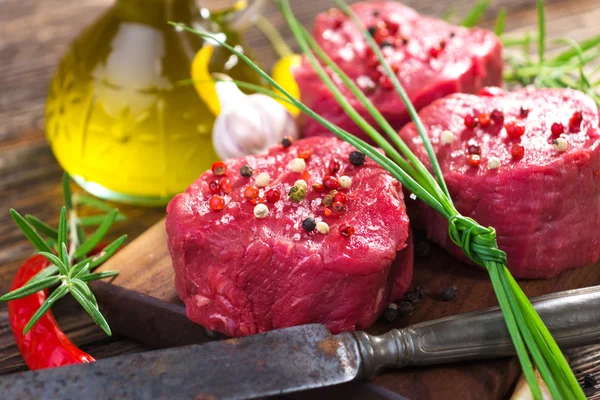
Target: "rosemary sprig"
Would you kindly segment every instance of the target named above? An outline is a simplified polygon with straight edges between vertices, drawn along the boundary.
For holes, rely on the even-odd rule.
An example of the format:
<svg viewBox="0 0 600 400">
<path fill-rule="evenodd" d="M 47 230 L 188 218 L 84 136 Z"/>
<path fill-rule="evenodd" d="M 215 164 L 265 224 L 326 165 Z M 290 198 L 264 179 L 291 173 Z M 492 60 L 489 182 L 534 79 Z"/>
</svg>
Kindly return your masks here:
<svg viewBox="0 0 600 400">
<path fill-rule="evenodd" d="M 89 281 L 116 276 L 120 271 L 106 271 L 99 273 L 91 272 L 113 255 L 123 245 L 127 236 L 123 235 L 105 247 L 101 253 L 93 257 L 87 257 L 87 254 L 99 244 L 114 221 L 126 219 L 123 215 L 100 201 L 86 196 L 72 196 L 69 176 L 65 173 L 63 177 L 63 193 L 65 205 L 61 208 L 58 230 L 31 215 L 22 216 L 14 209 L 10 210 L 11 215 L 22 232 L 38 251 L 40 255 L 44 256 L 51 264 L 33 277 L 22 287 L 0 297 L 0 301 L 8 301 L 18 299 L 48 288 L 59 285 L 36 312 L 25 327 L 23 333 L 27 333 L 52 306 L 59 299 L 70 293 L 90 315 L 95 322 L 107 335 L 111 335 L 110 327 L 100 312 L 95 297 L 87 285 Z M 78 217 L 77 205 L 87 205 L 106 213 L 90 217 Z M 87 239 L 83 229 L 83 225 L 99 225 L 96 231 Z M 40 234 L 47 236 L 45 241 Z"/>
<path fill-rule="evenodd" d="M 412 162 L 415 156 L 408 148 L 399 143 L 395 132 L 389 132 L 387 120 L 377 118 L 377 112 L 364 94 L 353 90 L 353 83 L 327 56 L 306 33 L 294 17 L 287 0 L 278 0 L 279 5 L 298 43 L 320 77 L 349 116 L 357 122 L 362 122 L 339 94 L 339 90 L 333 82 L 321 63 L 331 69 L 371 114 L 382 130 L 396 146 L 405 160 L 397 163 L 398 151 L 394 149 L 388 153 L 389 158 L 383 156 L 371 146 L 323 118 L 287 93 L 263 71 L 239 51 L 225 43 L 219 42 L 266 79 L 302 111 L 319 122 L 337 136 L 351 144 L 377 162 L 408 189 L 449 220 L 449 237 L 474 261 L 487 269 L 527 381 L 535 399 L 542 398 L 530 355 L 555 399 L 585 398 L 562 354 L 547 329 L 506 267 L 506 256 L 497 246 L 495 229 L 483 227 L 473 220 L 460 215 L 454 207 L 446 189 L 439 165 L 431 148 L 427 133 L 402 86 L 365 28 L 352 11 L 342 0 L 335 0 L 336 4 L 353 20 L 392 81 L 414 122 L 426 148 L 437 180 L 427 171 L 423 172 L 421 161 Z M 173 25 L 196 33 L 203 37 L 218 41 L 215 37 L 178 24 Z M 364 130 L 376 142 L 379 138 L 373 128 Z M 402 168 L 410 161 L 413 170 Z"/>
</svg>

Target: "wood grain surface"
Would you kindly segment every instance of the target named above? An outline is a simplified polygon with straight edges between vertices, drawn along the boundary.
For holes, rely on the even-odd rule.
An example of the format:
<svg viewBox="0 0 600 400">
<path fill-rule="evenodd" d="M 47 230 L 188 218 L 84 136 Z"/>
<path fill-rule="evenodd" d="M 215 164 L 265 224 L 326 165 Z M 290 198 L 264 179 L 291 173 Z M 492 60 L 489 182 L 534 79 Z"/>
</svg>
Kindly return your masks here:
<svg viewBox="0 0 600 400">
<path fill-rule="evenodd" d="M 14 226 L 7 212 L 11 206 L 25 213 L 31 213 L 52 224 L 56 224 L 59 208 L 62 204 L 59 184 L 61 171 L 46 142 L 42 131 L 44 102 L 48 83 L 59 59 L 77 33 L 96 18 L 111 5 L 112 0 L 81 0 L 75 1 L 53 0 L 0 0 L 0 293 L 6 292 L 14 273 L 22 261 L 32 254 L 32 248 Z M 72 300 L 66 299 L 53 308 L 61 326 L 75 343 L 98 358 L 124 353 L 146 350 L 145 345 L 119 337 L 107 338 L 76 305 Z M 550 39 L 566 35 L 578 40 L 599 33 L 597 22 L 600 18 L 600 5 L 597 0 L 556 0 L 547 2 L 547 28 Z M 510 31 L 535 30 L 535 0 L 491 0 L 492 6 L 483 25 L 492 27 L 494 14 L 501 7 L 506 7 L 510 13 L 506 28 Z M 0 303 L 0 374 L 26 369 L 14 343 L 7 319 L 6 305 Z M 121 210 L 130 217 L 128 222 L 117 226 L 111 237 L 126 232 L 133 238 L 145 231 L 164 216 L 164 210 L 121 206 Z M 461 16 L 474 1 L 407 0 L 406 3 L 425 13 L 443 15 L 451 6 Z M 247 42 L 263 65 L 271 65 L 276 58 L 268 43 L 260 33 L 253 29 L 246 34 Z M 292 4 L 302 22 L 309 25 L 316 12 L 326 9 L 332 3 L 327 0 L 293 0 Z M 598 350 L 583 349 L 571 354 L 572 365 L 584 371 L 599 371 Z M 284 36 L 289 39 L 290 35 L 277 11 L 271 5 L 266 13 L 269 19 L 280 28 Z M 200 3 L 209 7 L 220 4 L 220 0 L 199 0 Z M 486 384 L 493 386 L 497 382 L 491 381 Z M 451 385 L 451 380 L 440 384 Z M 594 396 L 593 389 L 588 394 Z"/>
</svg>

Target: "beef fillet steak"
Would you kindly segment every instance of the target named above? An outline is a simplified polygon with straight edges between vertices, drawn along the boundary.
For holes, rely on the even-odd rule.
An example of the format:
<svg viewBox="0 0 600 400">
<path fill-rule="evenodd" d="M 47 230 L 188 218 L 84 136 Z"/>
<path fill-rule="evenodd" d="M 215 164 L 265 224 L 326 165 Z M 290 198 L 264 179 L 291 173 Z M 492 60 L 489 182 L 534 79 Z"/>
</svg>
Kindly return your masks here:
<svg viewBox="0 0 600 400">
<path fill-rule="evenodd" d="M 224 163 L 226 170 L 218 166 L 204 173 L 183 193 L 175 197 L 168 206 L 167 226 L 168 242 L 176 275 L 176 288 L 181 299 L 185 302 L 187 315 L 193 321 L 230 336 L 242 336 L 300 324 L 323 323 L 333 332 L 365 328 L 371 325 L 389 303 L 403 295 L 412 277 L 412 248 L 407 248 L 409 225 L 400 185 L 371 159 L 364 161 L 352 146 L 335 138 L 302 139 L 287 148 L 283 145 L 272 148 L 267 155 L 229 160 Z M 307 186 L 296 182 L 302 179 L 309 182 Z"/>
<path fill-rule="evenodd" d="M 507 252 L 509 269 L 517 278 L 548 278 L 568 269 L 584 266 L 600 259 L 600 136 L 598 110 L 593 100 L 579 91 L 558 89 L 523 89 L 511 93 L 495 88 L 485 88 L 479 95 L 455 94 L 435 102 L 420 111 L 420 116 L 429 133 L 451 195 L 458 211 L 482 224 L 496 228 L 499 248 Z M 413 228 L 426 230 L 430 238 L 456 254 L 461 252 L 448 238 L 446 221 L 421 203 L 410 201 L 408 205 L 413 217 Z M 400 135 L 423 161 L 428 159 L 413 122 L 401 130 Z"/>
<path fill-rule="evenodd" d="M 435 18 L 420 15 L 410 8 L 394 1 L 374 1 L 352 4 L 352 9 L 374 36 L 417 110 L 437 99 L 456 92 L 475 93 L 484 85 L 501 85 L 503 64 L 501 43 L 495 35 L 482 29 L 457 27 Z M 316 17 L 313 36 L 327 54 L 352 78 L 395 129 L 399 129 L 411 120 L 400 98 L 360 32 L 348 18 L 338 10 L 333 9 Z M 308 60 L 304 59 L 303 64 L 294 71 L 301 93 L 301 100 L 314 111 L 343 128 L 364 139 L 368 138 L 343 111 L 327 88 L 318 77 Z M 305 136 L 330 135 L 328 131 L 312 119 L 306 118 L 303 122 Z M 340 84 L 340 88 L 349 100 L 369 122 L 373 122 L 365 110 L 348 90 Z"/>
</svg>

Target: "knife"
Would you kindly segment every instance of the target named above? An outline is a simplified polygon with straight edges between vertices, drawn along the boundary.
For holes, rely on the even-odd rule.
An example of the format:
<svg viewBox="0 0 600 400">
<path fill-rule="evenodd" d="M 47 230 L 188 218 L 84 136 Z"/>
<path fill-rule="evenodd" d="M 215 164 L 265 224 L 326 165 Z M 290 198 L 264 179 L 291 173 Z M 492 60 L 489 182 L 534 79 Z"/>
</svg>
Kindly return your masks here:
<svg viewBox="0 0 600 400">
<path fill-rule="evenodd" d="M 339 384 L 357 379 L 368 379 L 385 368 L 437 364 L 473 359 L 498 357 L 514 354 L 514 350 L 500 310 L 496 307 L 484 310 L 416 324 L 403 329 L 394 329 L 380 336 L 374 336 L 364 332 L 347 332 L 332 336 L 324 325 L 315 324 L 292 327 L 247 337 L 109 358 L 92 363 L 9 375 L 0 378 L 0 392 L 3 398 L 46 399 L 54 398 L 79 399 L 85 396 L 93 398 L 178 399 L 248 399 L 281 394 Z M 561 292 L 536 298 L 532 303 L 562 348 L 577 347 L 600 342 L 600 286 Z"/>
</svg>

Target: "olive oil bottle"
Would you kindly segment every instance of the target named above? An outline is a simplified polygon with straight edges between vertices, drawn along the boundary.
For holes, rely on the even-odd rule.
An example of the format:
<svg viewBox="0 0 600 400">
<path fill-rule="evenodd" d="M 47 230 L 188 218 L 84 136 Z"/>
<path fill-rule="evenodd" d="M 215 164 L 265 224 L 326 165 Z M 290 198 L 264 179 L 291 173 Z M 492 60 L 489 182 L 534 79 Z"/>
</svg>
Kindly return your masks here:
<svg viewBox="0 0 600 400">
<path fill-rule="evenodd" d="M 230 44 L 241 46 L 239 34 L 228 28 L 221 12 L 216 23 L 208 10 L 197 7 L 195 0 L 117 0 L 114 6 L 78 36 L 60 63 L 50 86 L 46 109 L 46 128 L 48 140 L 59 163 L 84 189 L 101 198 L 142 205 L 163 205 L 175 194 L 182 191 L 217 159 L 212 145 L 211 134 L 214 116 L 190 84 L 180 82 L 190 78 L 190 65 L 194 56 L 204 43 L 202 38 L 169 25 L 168 21 L 180 22 L 197 29 L 221 34 Z M 209 67 L 210 72 L 223 72 L 237 79 L 259 83 L 259 77 L 225 49 L 217 47 L 213 52 Z"/>
</svg>

